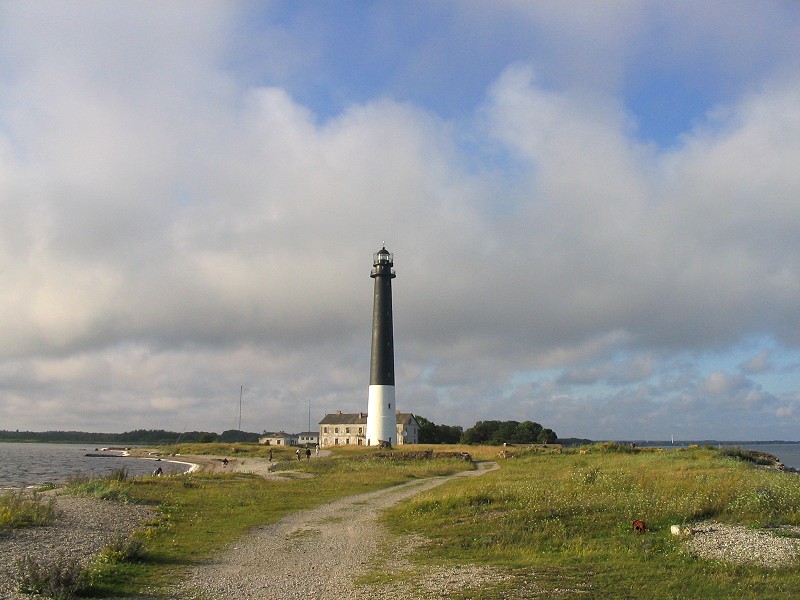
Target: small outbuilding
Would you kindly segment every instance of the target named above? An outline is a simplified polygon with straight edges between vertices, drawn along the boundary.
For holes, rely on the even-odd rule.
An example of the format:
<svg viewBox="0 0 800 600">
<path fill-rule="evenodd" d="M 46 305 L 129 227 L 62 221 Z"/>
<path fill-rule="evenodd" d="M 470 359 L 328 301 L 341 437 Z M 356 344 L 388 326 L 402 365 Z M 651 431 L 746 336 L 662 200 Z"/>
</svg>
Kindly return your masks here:
<svg viewBox="0 0 800 600">
<path fill-rule="evenodd" d="M 288 434 L 284 432 L 279 432 L 275 433 L 267 433 L 259 438 L 259 443 L 264 445 L 285 446 L 296 446 L 298 443 L 298 437 L 292 434 Z"/>
</svg>

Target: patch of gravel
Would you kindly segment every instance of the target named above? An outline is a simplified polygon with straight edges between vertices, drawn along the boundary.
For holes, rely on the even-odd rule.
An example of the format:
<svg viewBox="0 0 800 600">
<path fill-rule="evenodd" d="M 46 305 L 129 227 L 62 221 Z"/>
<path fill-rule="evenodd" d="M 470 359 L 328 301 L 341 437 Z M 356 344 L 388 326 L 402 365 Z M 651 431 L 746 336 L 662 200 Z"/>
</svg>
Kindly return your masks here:
<svg viewBox="0 0 800 600">
<path fill-rule="evenodd" d="M 438 566 L 416 565 L 408 559 L 409 555 L 428 541 L 424 537 L 411 535 L 392 540 L 393 546 L 386 545 L 379 550 L 383 558 L 374 562 L 390 581 L 366 585 L 367 597 L 403 600 L 428 600 L 432 598 L 445 598 L 454 591 L 462 592 L 488 585 L 509 581 L 514 578 L 503 570 L 486 566 L 470 565 Z"/>
<path fill-rule="evenodd" d="M 191 570 L 187 578 L 172 590 L 171 597 L 186 599 L 232 599 L 308 600 L 373 599 L 376 591 L 368 586 L 356 586 L 353 580 L 369 571 L 381 552 L 388 554 L 397 551 L 390 545 L 404 541 L 391 537 L 377 520 L 381 512 L 398 502 L 457 477 L 468 477 L 482 474 L 488 470 L 483 464 L 481 469 L 451 476 L 413 482 L 376 492 L 343 498 L 316 508 L 290 515 L 278 523 L 254 530 L 205 563 Z M 422 596 L 410 596 L 410 589 L 418 584 L 399 587 L 394 591 L 381 587 L 380 597 L 386 600 L 420 598 L 433 598 L 456 585 L 481 586 L 482 579 L 496 576 L 486 570 L 465 568 L 458 576 L 441 574 L 448 581 L 439 587 L 441 591 L 430 591 Z"/>
<path fill-rule="evenodd" d="M 787 536 L 800 536 L 800 528 L 784 528 L 779 531 L 785 535 L 777 535 L 774 531 L 753 529 L 738 525 L 730 525 L 709 521 L 693 525 L 693 534 L 687 538 L 687 549 L 690 554 L 697 557 L 745 565 L 755 565 L 770 568 L 781 568 L 795 563 L 800 555 L 800 538 Z"/>
<path fill-rule="evenodd" d="M 54 561 L 63 558 L 87 563 L 108 544 L 121 536 L 126 538 L 145 521 L 155 517 L 155 511 L 147 507 L 81 497 L 55 496 L 57 517 L 50 525 L 15 529 L 5 534 L 0 534 L 0 598 L 8 600 L 29 600 L 31 596 L 18 593 L 16 589 L 17 562 L 26 556 L 30 556 L 38 561 Z"/>
</svg>

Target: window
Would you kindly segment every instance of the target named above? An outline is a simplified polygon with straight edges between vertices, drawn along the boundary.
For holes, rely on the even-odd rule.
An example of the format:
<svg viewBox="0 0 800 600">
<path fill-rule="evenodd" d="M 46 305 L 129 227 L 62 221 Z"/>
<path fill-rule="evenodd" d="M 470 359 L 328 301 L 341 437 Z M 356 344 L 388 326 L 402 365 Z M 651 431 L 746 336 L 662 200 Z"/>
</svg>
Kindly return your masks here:
<svg viewBox="0 0 800 600">
<path fill-rule="evenodd" d="M 339 432 L 339 428 L 337 428 L 339 427 L 335 428 L 335 433 L 338 434 Z"/>
<path fill-rule="evenodd" d="M 327 427 L 323 427 L 323 433 L 327 433 L 328 432 Z"/>
<path fill-rule="evenodd" d="M 350 433 L 350 429 L 348 426 L 346 429 L 346 433 L 350 434 L 348 433 Z"/>
</svg>

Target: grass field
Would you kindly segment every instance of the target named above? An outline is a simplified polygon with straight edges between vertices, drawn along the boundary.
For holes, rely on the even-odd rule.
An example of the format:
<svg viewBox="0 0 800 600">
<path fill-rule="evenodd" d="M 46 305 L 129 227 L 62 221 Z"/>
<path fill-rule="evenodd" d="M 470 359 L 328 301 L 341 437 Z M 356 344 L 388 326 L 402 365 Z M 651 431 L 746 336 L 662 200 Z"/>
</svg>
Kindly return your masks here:
<svg viewBox="0 0 800 600">
<path fill-rule="evenodd" d="M 510 447 L 511 458 L 498 458 L 501 468 L 482 476 L 451 482 L 422 494 L 390 511 L 384 520 L 396 533 L 420 535 L 426 542 L 412 553 L 412 570 L 398 576 L 413 586 L 441 565 L 482 565 L 502 573 L 508 578 L 448 597 L 484 599 L 576 596 L 582 598 L 786 598 L 800 590 L 800 570 L 796 564 L 773 569 L 732 565 L 691 557 L 683 549 L 684 540 L 670 535 L 670 525 L 709 519 L 763 529 L 800 524 L 800 476 L 763 469 L 712 449 L 632 452 L 612 444 L 591 447 L 586 454 L 541 447 L 532 452 Z M 233 474 L 131 479 L 120 476 L 72 483 L 71 493 L 157 505 L 159 514 L 137 537 L 144 543 L 135 560 L 104 565 L 95 572 L 94 592 L 99 595 L 146 595 L 166 598 L 168 587 L 181 573 L 255 526 L 277 521 L 286 514 L 345 496 L 472 467 L 469 463 L 453 458 L 428 461 L 376 457 L 374 449 L 339 448 L 333 457 L 297 462 L 291 449 L 272 450 L 278 467 L 312 472 L 314 478 L 268 481 L 251 475 Z M 238 445 L 201 445 L 208 453 L 235 456 L 264 456 L 264 447 Z M 496 459 L 500 447 L 417 447 L 413 450 L 466 451 L 479 460 Z M 631 520 L 645 519 L 649 529 L 643 536 L 632 533 Z M 198 453 L 198 447 L 182 446 L 169 452 Z M 385 574 L 375 571 L 367 580 L 386 581 Z"/>
<path fill-rule="evenodd" d="M 696 448 L 683 451 L 618 452 L 619 448 L 595 446 L 588 453 L 532 454 L 503 461 L 501 469 L 474 480 L 454 482 L 423 494 L 391 511 L 386 520 L 396 532 L 421 534 L 431 540 L 413 556 L 421 574 L 435 564 L 471 564 L 496 566 L 512 575 L 511 581 L 469 598 L 509 598 L 508 590 L 528 589 L 526 597 L 550 597 L 558 592 L 593 598 L 784 598 L 800 589 L 800 572 L 796 564 L 775 569 L 736 566 L 690 557 L 682 548 L 683 539 L 671 536 L 670 525 L 709 519 L 761 528 L 800 524 L 800 477 L 754 467 L 711 449 Z M 635 535 L 630 524 L 637 518 L 647 521 L 648 533 Z"/>
</svg>

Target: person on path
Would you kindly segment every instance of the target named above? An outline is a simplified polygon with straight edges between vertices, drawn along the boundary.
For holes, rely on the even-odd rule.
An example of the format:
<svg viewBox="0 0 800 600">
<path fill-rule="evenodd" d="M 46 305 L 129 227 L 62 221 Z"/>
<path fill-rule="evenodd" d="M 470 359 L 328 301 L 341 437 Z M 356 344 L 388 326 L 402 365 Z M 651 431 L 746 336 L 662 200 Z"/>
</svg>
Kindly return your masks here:
<svg viewBox="0 0 800 600">
<path fill-rule="evenodd" d="M 306 448 L 306 452 L 305 452 L 307 461 L 308 460 L 310 460 L 311 452 L 310 448 Z"/>
<path fill-rule="evenodd" d="M 300 461 L 301 459 L 301 452 L 299 448 L 296 451 L 297 460 Z"/>
<path fill-rule="evenodd" d="M 320 448 L 319 444 L 316 444 L 315 447 L 315 454 L 318 458 L 320 452 Z"/>
<path fill-rule="evenodd" d="M 273 460 L 273 451 L 271 448 L 269 451 L 269 461 L 272 462 Z"/>
</svg>

